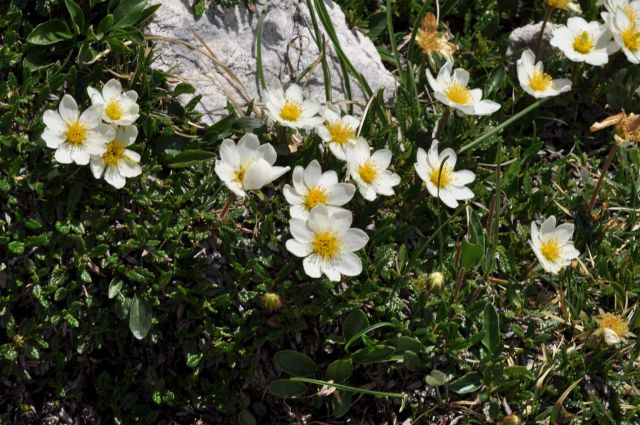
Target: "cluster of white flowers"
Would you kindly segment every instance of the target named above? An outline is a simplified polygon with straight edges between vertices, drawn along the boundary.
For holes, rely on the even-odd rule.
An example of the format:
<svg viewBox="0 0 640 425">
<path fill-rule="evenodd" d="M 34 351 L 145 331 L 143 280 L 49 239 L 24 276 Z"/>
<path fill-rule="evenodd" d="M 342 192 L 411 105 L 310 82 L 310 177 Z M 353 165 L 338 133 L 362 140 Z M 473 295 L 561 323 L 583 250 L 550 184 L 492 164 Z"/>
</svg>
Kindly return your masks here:
<svg viewBox="0 0 640 425">
<path fill-rule="evenodd" d="M 104 176 L 105 181 L 118 189 L 124 186 L 127 178 L 138 176 L 142 171 L 140 164 L 140 154 L 126 148 L 134 143 L 138 134 L 137 128 L 133 125 L 139 116 L 139 107 L 137 103 L 137 93 L 133 90 L 124 92 L 119 81 L 111 78 L 104 86 L 101 92 L 91 87 L 86 88 L 93 105 L 81 113 L 75 100 L 72 96 L 65 94 L 60 102 L 58 110 L 46 110 L 42 118 L 46 126 L 42 137 L 48 147 L 56 150 L 54 158 L 58 163 L 85 165 L 89 164 L 94 177 L 98 179 Z"/>
</svg>

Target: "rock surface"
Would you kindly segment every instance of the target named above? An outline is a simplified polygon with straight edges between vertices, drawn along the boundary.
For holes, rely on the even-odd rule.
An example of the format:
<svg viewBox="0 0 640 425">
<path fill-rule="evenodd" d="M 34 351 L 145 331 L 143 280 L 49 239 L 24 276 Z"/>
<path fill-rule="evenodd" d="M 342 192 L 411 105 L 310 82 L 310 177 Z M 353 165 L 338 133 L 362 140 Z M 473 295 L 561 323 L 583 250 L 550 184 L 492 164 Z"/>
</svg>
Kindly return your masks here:
<svg viewBox="0 0 640 425">
<path fill-rule="evenodd" d="M 507 56 L 517 55 L 513 62 L 520 57 L 521 52 L 527 48 L 529 48 L 534 51 L 541 28 L 543 22 L 537 22 L 539 23 L 526 25 L 513 30 L 508 39 L 508 45 Z M 552 37 L 553 30 L 561 26 L 561 25 L 548 22 L 545 28 L 540 48 L 542 56 L 545 57 L 553 50 L 549 43 Z"/>
<path fill-rule="evenodd" d="M 312 37 L 313 29 L 309 10 L 304 0 L 277 0 L 258 5 L 253 13 L 244 5 L 224 9 L 210 4 L 202 18 L 195 19 L 189 0 L 151 0 L 162 5 L 146 28 L 146 34 L 174 39 L 173 41 L 157 40 L 155 66 L 172 73 L 181 80 L 191 83 L 203 97 L 198 108 L 205 113 L 204 122 L 212 123 L 225 113 L 227 98 L 240 109 L 254 98 L 259 102 L 261 95 L 256 64 L 256 46 L 257 26 L 262 8 L 267 8 L 262 41 L 262 57 L 265 80 L 268 86 L 289 84 L 310 65 L 317 61 L 317 65 L 300 81 L 307 93 L 321 101 L 325 100 L 324 80 L 317 47 Z M 360 32 L 349 29 L 341 8 L 330 0 L 324 1 L 343 50 L 354 66 L 363 75 L 374 92 L 383 87 L 387 102 L 395 95 L 396 79 L 383 65 L 374 44 Z M 339 62 L 327 36 L 328 56 L 333 101 L 338 102 L 346 98 Z M 356 79 L 352 75 L 350 79 L 353 101 L 363 106 L 367 100 Z M 192 29 L 203 39 L 209 50 L 195 36 Z M 188 47 L 184 42 L 196 46 L 198 51 Z"/>
</svg>

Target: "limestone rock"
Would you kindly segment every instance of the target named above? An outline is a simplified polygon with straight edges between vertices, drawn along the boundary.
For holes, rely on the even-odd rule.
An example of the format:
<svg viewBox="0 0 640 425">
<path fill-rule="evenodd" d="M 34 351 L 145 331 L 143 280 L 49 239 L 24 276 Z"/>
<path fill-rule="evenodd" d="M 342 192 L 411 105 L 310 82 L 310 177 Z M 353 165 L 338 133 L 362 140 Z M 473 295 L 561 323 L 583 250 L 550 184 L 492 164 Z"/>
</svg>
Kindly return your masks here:
<svg viewBox="0 0 640 425">
<path fill-rule="evenodd" d="M 312 37 L 313 29 L 309 10 L 304 0 L 273 0 L 257 6 L 254 13 L 244 5 L 228 8 L 209 5 L 204 15 L 195 20 L 188 0 L 151 0 L 162 4 L 146 28 L 146 35 L 165 37 L 157 41 L 155 66 L 172 73 L 179 79 L 191 83 L 203 97 L 198 109 L 205 113 L 203 121 L 211 123 L 224 114 L 228 99 L 241 110 L 251 99 L 261 102 L 261 95 L 256 64 L 256 47 L 257 27 L 261 10 L 267 8 L 262 41 L 262 59 L 265 79 L 268 86 L 285 85 L 294 81 L 309 65 L 317 63 L 301 82 L 307 93 L 317 100 L 325 101 L 324 80 L 317 47 Z M 359 31 L 350 29 L 339 6 L 329 0 L 324 1 L 343 50 L 354 66 L 363 75 L 374 92 L 383 87 L 387 102 L 395 95 L 396 81 L 393 75 L 385 68 L 373 43 Z M 340 66 L 330 41 L 327 36 L 328 60 L 331 75 L 332 101 L 338 102 L 346 98 Z M 367 100 L 356 79 L 350 76 L 353 101 L 363 107 Z M 195 37 L 194 32 L 200 36 L 206 47 Z"/>
<path fill-rule="evenodd" d="M 529 48 L 534 51 L 541 28 L 543 22 L 537 22 L 539 23 L 526 25 L 513 30 L 508 39 L 508 45 L 507 56 L 517 56 L 513 61 L 520 57 L 521 52 L 527 48 Z M 560 26 L 560 25 L 547 22 L 541 43 L 541 53 L 543 57 L 547 56 L 551 51 L 552 49 L 549 43 L 552 37 L 552 33 L 554 29 Z"/>
</svg>

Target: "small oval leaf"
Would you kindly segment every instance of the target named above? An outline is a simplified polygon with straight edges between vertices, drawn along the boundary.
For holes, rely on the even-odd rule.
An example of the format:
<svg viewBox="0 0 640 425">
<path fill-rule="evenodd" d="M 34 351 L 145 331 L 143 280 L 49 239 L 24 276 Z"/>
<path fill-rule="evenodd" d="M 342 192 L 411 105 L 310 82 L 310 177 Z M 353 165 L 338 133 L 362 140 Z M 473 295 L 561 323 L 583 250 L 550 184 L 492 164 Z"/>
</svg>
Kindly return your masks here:
<svg viewBox="0 0 640 425">
<path fill-rule="evenodd" d="M 348 380 L 351 375 L 353 371 L 353 367 L 351 359 L 339 359 L 332 362 L 328 367 L 326 371 L 326 376 L 328 380 L 332 380 L 338 383 L 342 383 Z"/>
<path fill-rule="evenodd" d="M 151 312 L 151 306 L 149 302 L 135 294 L 132 301 L 129 319 L 129 326 L 134 336 L 138 339 L 143 339 L 147 334 L 151 326 L 152 313 Z"/>
<path fill-rule="evenodd" d="M 318 367 L 312 359 L 305 355 L 294 350 L 283 350 L 276 353 L 274 357 L 275 361 L 283 371 L 293 376 L 304 377 L 312 375 L 317 371 Z"/>
<path fill-rule="evenodd" d="M 376 346 L 366 347 L 358 350 L 352 354 L 351 358 L 354 363 L 367 364 L 372 363 L 376 363 L 381 362 L 387 360 L 395 353 L 396 349 L 393 347 L 385 345 L 374 345 Z"/>
<path fill-rule="evenodd" d="M 298 397 L 306 392 L 306 387 L 303 383 L 299 382 L 291 381 L 287 379 L 279 379 L 272 382 L 268 387 L 268 391 L 277 396 L 283 397 L 285 398 Z"/>
</svg>

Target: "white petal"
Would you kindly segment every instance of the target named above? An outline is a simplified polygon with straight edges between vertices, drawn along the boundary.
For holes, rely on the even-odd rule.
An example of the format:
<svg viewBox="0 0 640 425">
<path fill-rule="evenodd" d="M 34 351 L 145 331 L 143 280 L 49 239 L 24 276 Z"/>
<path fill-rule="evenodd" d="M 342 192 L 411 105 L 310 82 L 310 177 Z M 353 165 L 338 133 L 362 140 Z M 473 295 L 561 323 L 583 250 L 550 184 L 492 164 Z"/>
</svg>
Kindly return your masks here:
<svg viewBox="0 0 640 425">
<path fill-rule="evenodd" d="M 92 129 L 98 126 L 101 122 L 102 113 L 104 108 L 102 104 L 94 104 L 82 113 L 79 119 L 83 126 L 88 129 Z"/>
<path fill-rule="evenodd" d="M 115 167 L 107 167 L 104 174 L 104 180 L 111 185 L 117 189 L 123 188 L 127 180 L 122 176 L 121 176 Z"/>
<path fill-rule="evenodd" d="M 105 167 L 104 168 L 104 163 L 101 157 L 102 156 L 93 156 L 91 157 L 90 168 L 92 172 L 92 173 L 97 180 L 101 177 Z"/>
<path fill-rule="evenodd" d="M 85 165 L 89 164 L 90 160 L 90 154 L 84 149 L 72 149 L 71 152 L 71 157 L 74 162 L 79 165 Z"/>
<path fill-rule="evenodd" d="M 556 220 L 555 216 L 551 215 L 544 221 L 541 227 L 540 231 L 541 235 L 545 237 L 550 234 L 555 230 L 556 224 Z"/>
<path fill-rule="evenodd" d="M 304 198 L 291 186 L 287 184 L 285 184 L 283 188 L 283 193 L 285 197 L 285 198 L 289 204 L 294 205 L 302 204 L 304 202 Z"/>
<path fill-rule="evenodd" d="M 258 149 L 260 143 L 256 135 L 251 133 L 247 133 L 239 140 L 237 145 L 238 153 L 241 159 L 249 158 L 255 156 Z"/>
<path fill-rule="evenodd" d="M 328 204 L 338 206 L 344 205 L 350 201 L 353 197 L 356 189 L 354 185 L 349 183 L 340 183 L 333 186 L 328 190 L 327 195 L 327 200 Z"/>
<path fill-rule="evenodd" d="M 239 165 L 240 159 L 237 147 L 233 140 L 229 139 L 226 139 L 222 141 L 219 149 L 220 155 L 223 162 L 231 166 L 235 167 Z"/>
<path fill-rule="evenodd" d="M 303 261 L 303 266 L 305 273 L 309 276 L 313 278 L 320 278 L 322 274 L 320 267 L 319 260 L 317 255 L 310 255 L 305 257 Z"/>
<path fill-rule="evenodd" d="M 368 243 L 369 239 L 368 235 L 362 230 L 354 228 L 350 228 L 344 233 L 342 240 L 343 244 L 343 248 L 345 252 L 353 252 L 362 249 Z"/>
<path fill-rule="evenodd" d="M 108 102 L 112 99 L 119 99 L 122 93 L 122 88 L 121 84 L 118 80 L 114 78 L 109 80 L 104 86 L 102 91 L 104 100 Z"/>
<path fill-rule="evenodd" d="M 257 150 L 258 156 L 263 158 L 269 165 L 273 165 L 276 162 L 277 156 L 275 149 L 271 144 L 267 143 L 259 146 Z"/>
<path fill-rule="evenodd" d="M 297 241 L 307 243 L 311 242 L 313 238 L 313 232 L 309 228 L 304 220 L 295 218 L 292 218 L 289 223 L 290 227 L 290 231 L 292 235 Z"/>
<path fill-rule="evenodd" d="M 376 162 L 379 167 L 384 170 L 389 167 L 392 157 L 392 152 L 388 149 L 382 149 L 377 151 L 376 151 L 371 155 L 371 159 Z"/>
<path fill-rule="evenodd" d="M 286 240 L 286 246 L 287 250 L 293 254 L 298 257 L 305 257 L 309 255 L 312 251 L 311 245 L 307 243 L 302 243 L 293 239 Z"/>
<path fill-rule="evenodd" d="M 319 162 L 316 160 L 312 160 L 309 164 L 304 171 L 304 182 L 306 187 L 310 188 L 315 186 L 319 184 L 320 179 L 322 172 Z"/>
<path fill-rule="evenodd" d="M 303 95 L 302 90 L 299 86 L 295 84 L 291 84 L 286 91 L 285 96 L 286 99 L 290 99 L 295 101 L 298 103 L 302 104 L 303 102 Z"/>
<path fill-rule="evenodd" d="M 46 110 L 43 115 L 43 121 L 47 127 L 51 132 L 58 133 L 60 134 L 65 132 L 67 125 L 62 119 L 60 115 L 57 111 L 53 110 Z"/>
<path fill-rule="evenodd" d="M 353 253 L 349 252 L 343 254 L 340 260 L 338 267 L 338 271 L 342 274 L 348 276 L 355 276 L 359 275 L 362 271 L 362 263 L 359 257 Z"/>
<path fill-rule="evenodd" d="M 469 77 L 469 72 L 465 70 L 462 68 L 458 68 L 454 70 L 453 75 L 453 79 L 458 81 L 461 85 L 466 86 L 468 85 Z"/>
<path fill-rule="evenodd" d="M 495 112 L 501 108 L 501 105 L 495 102 L 488 100 L 482 100 L 474 104 L 473 110 L 476 115 L 489 115 Z"/>
<path fill-rule="evenodd" d="M 468 184 L 474 181 L 476 177 L 474 173 L 468 170 L 459 170 L 461 171 L 456 171 L 454 174 L 454 180 L 456 185 L 459 186 Z"/>
<path fill-rule="evenodd" d="M 301 166 L 296 166 L 293 171 L 292 180 L 294 188 L 299 195 L 302 196 L 306 195 L 307 192 L 307 188 L 304 182 L 304 168 Z"/>
<path fill-rule="evenodd" d="M 65 140 L 62 136 L 57 133 L 55 133 L 46 128 L 44 132 L 42 133 L 41 137 L 45 142 L 47 147 L 55 149 L 59 147 Z"/>
<path fill-rule="evenodd" d="M 71 124 L 77 121 L 79 116 L 79 112 L 77 104 L 75 100 L 71 95 L 65 94 L 62 99 L 59 105 L 59 113 L 61 117 L 66 123 Z"/>
<path fill-rule="evenodd" d="M 73 162 L 73 160 L 71 157 L 71 149 L 69 145 L 65 143 L 59 146 L 54 155 L 54 159 L 59 163 L 65 164 L 69 164 Z"/>
<path fill-rule="evenodd" d="M 142 173 L 142 169 L 140 165 L 136 163 L 129 161 L 125 160 L 121 160 L 118 164 L 117 168 L 120 174 L 124 177 L 129 177 L 129 178 L 138 176 Z"/>
<path fill-rule="evenodd" d="M 332 263 L 325 261 L 320 263 L 320 267 L 322 272 L 326 275 L 329 280 L 337 282 L 338 281 L 340 281 L 341 277 L 340 273 L 336 267 L 338 265 L 334 266 Z"/>
</svg>

